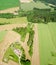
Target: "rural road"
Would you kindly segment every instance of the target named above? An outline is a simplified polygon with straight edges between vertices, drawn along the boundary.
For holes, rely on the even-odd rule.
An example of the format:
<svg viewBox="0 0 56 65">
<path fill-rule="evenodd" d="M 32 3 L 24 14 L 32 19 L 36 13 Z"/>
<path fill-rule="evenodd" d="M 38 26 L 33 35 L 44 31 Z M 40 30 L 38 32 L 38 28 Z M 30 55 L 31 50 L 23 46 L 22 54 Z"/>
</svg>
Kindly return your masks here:
<svg viewBox="0 0 56 65">
<path fill-rule="evenodd" d="M 38 29 L 37 24 L 34 24 L 34 29 L 35 33 L 34 38 L 33 51 L 32 62 L 31 61 L 32 64 L 30 65 L 40 65 L 40 61 L 39 54 L 39 48 L 38 35 Z"/>
</svg>

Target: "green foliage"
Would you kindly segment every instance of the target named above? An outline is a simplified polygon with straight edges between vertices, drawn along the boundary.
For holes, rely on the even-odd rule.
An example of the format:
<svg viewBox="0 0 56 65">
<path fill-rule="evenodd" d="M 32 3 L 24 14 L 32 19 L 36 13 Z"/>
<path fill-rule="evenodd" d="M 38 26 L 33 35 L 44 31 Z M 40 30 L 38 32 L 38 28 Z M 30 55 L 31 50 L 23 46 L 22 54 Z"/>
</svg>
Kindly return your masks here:
<svg viewBox="0 0 56 65">
<path fill-rule="evenodd" d="M 38 0 L 40 1 L 44 2 L 43 1 L 47 3 L 50 3 L 56 5 L 56 0 Z"/>
<path fill-rule="evenodd" d="M 56 11 L 51 12 L 51 10 L 49 9 L 39 9 L 35 8 L 31 11 L 30 12 L 27 16 L 27 20 L 30 22 L 35 23 L 47 23 L 51 21 L 52 19 L 52 22 L 56 22 Z"/>
<path fill-rule="evenodd" d="M 9 60 L 12 60 L 18 63 L 18 58 L 16 54 L 15 54 L 11 48 L 10 46 L 5 53 L 3 59 L 3 61 L 7 63 Z"/>
<path fill-rule="evenodd" d="M 28 60 L 23 60 L 21 59 L 20 63 L 21 61 L 21 65 L 31 65 L 31 64 L 30 60 L 26 59 Z"/>
<path fill-rule="evenodd" d="M 12 60 L 18 63 L 19 63 L 19 57 L 14 53 L 14 49 L 20 49 L 22 53 L 21 59 L 25 60 L 25 56 L 26 58 L 25 53 L 25 52 L 22 46 L 17 42 L 16 42 L 12 44 L 11 44 L 7 50 L 6 51 L 4 55 L 3 60 L 5 62 L 9 62 L 7 61 Z"/>
<path fill-rule="evenodd" d="M 0 13 L 0 18 L 8 18 L 6 19 L 14 18 L 17 16 L 11 13 Z"/>
<path fill-rule="evenodd" d="M 34 35 L 34 31 L 31 29 L 29 32 L 29 38 L 27 42 L 27 44 L 29 47 L 29 53 L 31 57 L 33 53 L 33 41 Z"/>
<path fill-rule="evenodd" d="M 17 12 L 19 13 L 18 16 L 21 17 L 25 17 L 27 14 L 27 12 L 26 12 L 21 9 Z"/>
<path fill-rule="evenodd" d="M 0 25 L 2 25 L 11 24 L 8 22 L 9 23 L 4 22 L 5 23 L 0 23 Z"/>
<path fill-rule="evenodd" d="M 24 41 L 26 37 L 26 34 L 29 33 L 29 38 L 27 42 L 27 44 L 29 47 L 29 53 L 31 57 L 33 53 L 33 44 L 34 32 L 32 29 L 33 28 L 33 24 L 32 23 L 28 23 L 27 27 L 24 28 L 22 27 L 14 29 L 12 30 L 20 34 L 21 36 L 21 41 L 25 42 Z"/>
<path fill-rule="evenodd" d="M 19 28 L 13 29 L 13 31 L 15 31 L 21 35 L 21 41 L 23 41 L 24 42 L 27 32 L 26 26 L 25 28 L 21 27 Z"/>
<path fill-rule="evenodd" d="M 35 2 L 37 2 L 37 0 L 32 0 Z"/>
</svg>

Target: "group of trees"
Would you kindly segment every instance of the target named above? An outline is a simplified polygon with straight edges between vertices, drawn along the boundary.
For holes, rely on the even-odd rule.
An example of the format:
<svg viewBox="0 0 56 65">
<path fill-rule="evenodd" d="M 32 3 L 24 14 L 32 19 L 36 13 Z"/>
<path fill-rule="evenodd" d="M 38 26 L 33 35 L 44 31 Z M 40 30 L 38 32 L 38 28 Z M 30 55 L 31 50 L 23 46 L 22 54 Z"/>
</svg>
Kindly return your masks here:
<svg viewBox="0 0 56 65">
<path fill-rule="evenodd" d="M 17 16 L 22 17 L 26 16 L 28 21 L 30 22 L 37 23 L 45 23 L 52 22 L 56 22 L 56 10 L 52 11 L 50 10 L 52 9 L 42 9 L 34 8 L 34 9 L 30 11 L 26 11 L 26 12 L 22 10 L 19 11 L 19 15 Z"/>
<path fill-rule="evenodd" d="M 35 8 L 31 11 L 30 12 L 27 16 L 28 21 L 31 22 L 36 23 L 34 22 L 38 23 L 43 22 L 43 23 L 47 23 L 51 21 L 54 22 L 56 22 L 56 11 L 51 12 L 51 10 L 49 9 L 39 9 Z"/>
<path fill-rule="evenodd" d="M 0 13 L 0 18 L 8 18 L 6 19 L 14 18 L 17 16 L 11 13 Z"/>
<path fill-rule="evenodd" d="M 56 5 L 56 0 L 39 0 L 40 1 L 53 4 Z M 37 0 L 33 0 L 34 2 L 39 1 Z"/>
<path fill-rule="evenodd" d="M 12 30 L 20 34 L 21 36 L 21 41 L 23 41 L 24 43 L 25 39 L 27 32 L 27 28 L 25 26 L 24 28 L 22 27 L 18 28 L 17 26 L 15 29 Z"/>
<path fill-rule="evenodd" d="M 23 41 L 24 43 L 26 36 L 26 34 L 29 33 L 29 38 L 27 42 L 27 44 L 29 48 L 29 50 L 28 51 L 30 56 L 32 56 L 33 52 L 33 42 L 34 34 L 34 30 L 31 28 L 33 28 L 33 24 L 32 23 L 28 23 L 27 27 L 22 28 L 24 27 L 22 27 L 13 29 L 13 31 L 14 31 L 20 34 L 21 36 L 21 41 Z"/>
</svg>

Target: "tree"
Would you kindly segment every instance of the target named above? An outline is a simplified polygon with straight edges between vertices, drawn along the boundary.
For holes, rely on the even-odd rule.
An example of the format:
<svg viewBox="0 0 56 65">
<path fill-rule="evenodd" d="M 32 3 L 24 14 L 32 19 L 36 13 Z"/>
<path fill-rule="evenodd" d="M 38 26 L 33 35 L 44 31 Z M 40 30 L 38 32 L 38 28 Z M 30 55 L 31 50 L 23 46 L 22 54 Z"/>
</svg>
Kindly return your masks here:
<svg viewBox="0 0 56 65">
<path fill-rule="evenodd" d="M 33 0 L 35 2 L 38 0 Z"/>
</svg>

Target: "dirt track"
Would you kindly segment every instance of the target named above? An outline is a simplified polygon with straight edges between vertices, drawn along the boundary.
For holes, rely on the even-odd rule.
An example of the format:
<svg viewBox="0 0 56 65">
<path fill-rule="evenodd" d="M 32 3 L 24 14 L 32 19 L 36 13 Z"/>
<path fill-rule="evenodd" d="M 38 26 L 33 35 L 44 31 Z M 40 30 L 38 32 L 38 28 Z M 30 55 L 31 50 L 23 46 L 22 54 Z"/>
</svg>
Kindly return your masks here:
<svg viewBox="0 0 56 65">
<path fill-rule="evenodd" d="M 35 24 L 34 26 L 35 36 L 34 34 L 34 39 L 33 50 L 32 63 L 31 65 L 40 65 L 39 53 L 39 49 L 38 36 L 38 32 L 37 34 L 38 30 L 37 24 Z"/>
<path fill-rule="evenodd" d="M 38 40 L 38 36 L 37 32 L 38 32 L 37 28 L 37 24 L 34 24 L 34 29 L 35 33 L 34 38 L 33 50 L 33 54 L 32 59 L 30 57 L 28 53 L 28 47 L 26 43 L 28 39 L 29 35 L 28 33 L 26 36 L 25 42 L 21 42 L 20 39 L 20 35 L 13 31 L 12 30 L 13 28 L 18 27 L 24 27 L 28 24 L 8 24 L 10 25 L 6 25 L 0 26 L 0 31 L 4 30 L 8 30 L 8 32 L 6 36 L 5 37 L 4 41 L 0 43 L 0 52 L 1 50 L 0 55 L 0 65 L 18 65 L 18 64 L 12 61 L 8 61 L 10 62 L 7 64 L 1 61 L 6 50 L 9 46 L 10 44 L 17 41 L 18 42 L 20 42 L 23 47 L 25 51 L 26 57 L 27 58 L 31 60 L 31 65 L 40 65 L 39 56 L 39 47 Z"/>
</svg>

